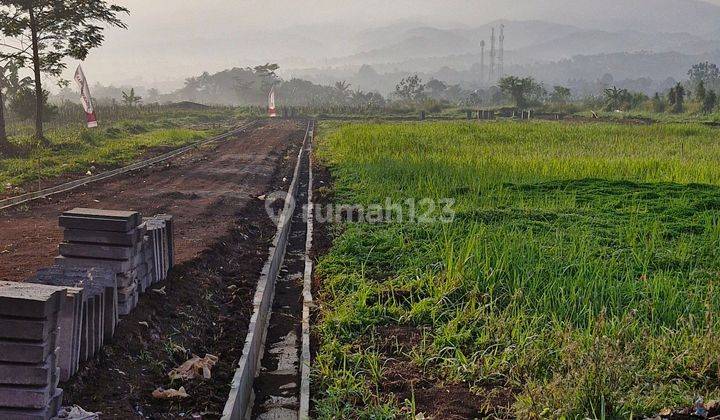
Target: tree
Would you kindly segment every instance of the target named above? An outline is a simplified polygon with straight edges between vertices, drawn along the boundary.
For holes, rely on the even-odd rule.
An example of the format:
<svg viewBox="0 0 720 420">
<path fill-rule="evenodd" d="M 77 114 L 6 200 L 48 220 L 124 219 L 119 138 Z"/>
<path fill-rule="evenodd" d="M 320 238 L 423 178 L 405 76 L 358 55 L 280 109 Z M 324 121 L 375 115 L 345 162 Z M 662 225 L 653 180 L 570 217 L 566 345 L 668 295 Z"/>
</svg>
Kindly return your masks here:
<svg viewBox="0 0 720 420">
<path fill-rule="evenodd" d="M 263 96 L 267 94 L 273 86 L 279 83 L 279 79 L 275 72 L 279 69 L 279 65 L 274 63 L 267 63 L 264 65 L 260 65 L 253 68 L 255 75 L 259 77 L 261 82 L 261 86 L 260 89 Z"/>
<path fill-rule="evenodd" d="M 625 110 L 629 107 L 630 95 L 627 89 L 620 89 L 615 86 L 611 88 L 604 89 L 603 93 L 605 97 L 605 111 Z"/>
<path fill-rule="evenodd" d="M 429 92 L 429 96 L 436 99 L 442 99 L 444 94 L 448 88 L 446 84 L 440 80 L 434 79 L 430 79 L 425 86 Z"/>
<path fill-rule="evenodd" d="M 565 104 L 570 98 L 572 93 L 570 89 L 566 87 L 560 86 L 554 86 L 553 91 L 550 97 L 551 102 L 558 104 Z"/>
<path fill-rule="evenodd" d="M 690 80 L 693 84 L 697 84 L 701 81 L 708 85 L 712 84 L 720 78 L 720 70 L 716 64 L 710 63 L 706 61 L 706 62 L 696 64 L 692 66 L 688 73 Z"/>
<path fill-rule="evenodd" d="M 713 112 L 717 104 L 717 95 L 713 90 L 709 90 L 706 94 L 703 101 L 702 106 L 703 112 L 708 113 Z"/>
<path fill-rule="evenodd" d="M 416 101 L 422 99 L 424 96 L 424 91 L 425 87 L 420 78 L 417 74 L 402 79 L 396 86 L 395 95 L 403 100 L 410 101 Z"/>
<path fill-rule="evenodd" d="M 370 108 L 379 108 L 385 106 L 385 101 L 383 97 L 379 93 L 373 92 L 368 92 L 366 93 L 360 90 L 357 90 L 351 93 L 351 100 L 353 105 Z"/>
<path fill-rule="evenodd" d="M 128 93 L 124 91 L 122 93 L 123 97 L 123 101 L 126 105 L 133 106 L 134 106 L 140 103 L 142 99 L 142 97 L 135 94 L 134 88 L 131 88 L 129 92 L 130 93 Z"/>
<path fill-rule="evenodd" d="M 674 113 L 682 113 L 684 109 L 685 89 L 679 81 L 675 86 L 669 91 L 668 98 L 670 105 L 672 105 Z"/>
<path fill-rule="evenodd" d="M 24 87 L 17 92 L 10 103 L 9 107 L 13 112 L 17 116 L 24 120 L 30 120 L 38 118 L 36 114 L 37 110 L 35 105 L 38 103 L 34 89 L 28 87 Z M 44 89 L 40 102 L 42 104 L 43 114 L 42 112 L 43 121 L 50 121 L 58 112 L 57 106 L 48 103 L 49 92 Z"/>
<path fill-rule="evenodd" d="M 346 82 L 347 81 L 339 81 L 335 83 L 334 87 L 339 97 L 340 101 L 344 103 L 350 96 L 351 95 L 351 91 L 350 90 L 351 84 Z"/>
<path fill-rule="evenodd" d="M 5 110 L 5 104 L 8 99 L 12 101 L 20 90 L 28 86 L 33 81 L 28 77 L 19 77 L 19 71 L 20 67 L 16 60 L 10 60 L 0 67 L 0 154 L 10 154 L 14 148 L 9 141 L 7 137 L 4 112 Z"/>
<path fill-rule="evenodd" d="M 58 78 L 66 66 L 64 59 L 69 57 L 83 61 L 91 49 L 100 46 L 104 40 L 102 25 L 127 28 L 118 16 L 123 13 L 129 13 L 126 8 L 109 4 L 103 0 L 3 0 L 0 10 L 0 33 L 6 37 L 2 44 L 5 49 L 0 55 L 0 59 L 14 59 L 19 61 L 22 66 L 32 65 L 34 79 L 36 103 L 36 118 L 35 137 L 45 142 L 43 130 L 43 90 L 41 78 L 42 73 Z"/>
<path fill-rule="evenodd" d="M 502 92 L 510 96 L 513 100 L 518 108 L 524 108 L 528 105 L 527 98 L 528 95 L 535 94 L 542 90 L 542 86 L 535 82 L 535 80 L 531 77 L 521 78 L 514 76 L 503 77 L 499 82 L 498 85 Z"/>
<path fill-rule="evenodd" d="M 656 92 L 653 98 L 653 108 L 654 112 L 658 113 L 662 113 L 665 112 L 666 108 L 666 104 L 665 102 L 658 92 Z"/>
<path fill-rule="evenodd" d="M 700 103 L 703 103 L 705 99 L 706 95 L 705 83 L 704 80 L 700 80 L 697 84 L 695 94 L 695 96 Z"/>
</svg>

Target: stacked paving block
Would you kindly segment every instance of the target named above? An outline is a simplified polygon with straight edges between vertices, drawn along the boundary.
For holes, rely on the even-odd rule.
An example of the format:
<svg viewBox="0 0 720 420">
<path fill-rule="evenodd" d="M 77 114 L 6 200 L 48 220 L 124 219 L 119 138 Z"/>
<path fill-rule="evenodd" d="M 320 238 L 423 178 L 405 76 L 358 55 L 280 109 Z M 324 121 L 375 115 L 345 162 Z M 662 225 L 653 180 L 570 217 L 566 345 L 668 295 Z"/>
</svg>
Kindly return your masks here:
<svg viewBox="0 0 720 420">
<path fill-rule="evenodd" d="M 119 320 L 117 291 L 116 286 L 116 276 L 114 272 L 101 268 L 83 268 L 56 266 L 39 270 L 35 278 L 31 282 L 68 288 L 68 300 L 73 299 L 72 304 L 76 306 L 76 322 L 71 344 L 61 347 L 60 357 L 61 377 L 62 382 L 68 379 L 79 369 L 79 363 L 93 357 L 107 341 L 113 337 L 115 328 Z"/>
<path fill-rule="evenodd" d="M 48 420 L 56 415 L 62 403 L 62 389 L 56 388 L 61 377 L 56 349 L 66 335 L 72 337 L 74 326 L 65 331 L 66 325 L 72 325 L 75 319 L 73 303 L 66 303 L 67 288 L 24 283 L 0 282 L 0 417 L 4 420 Z"/>
<path fill-rule="evenodd" d="M 113 272 L 116 276 L 117 312 L 121 315 L 128 315 L 137 304 L 140 291 L 138 281 L 138 268 L 143 263 L 142 252 L 145 230 L 140 213 L 134 212 L 77 208 L 63 213 L 60 217 L 59 223 L 64 229 L 64 242 L 59 246 L 60 256 L 56 258 L 56 265 L 62 267 L 85 268 L 96 268 Z"/>
<path fill-rule="evenodd" d="M 161 215 L 145 219 L 145 224 L 147 232 L 148 244 L 146 251 L 147 254 L 152 254 L 151 258 L 147 256 L 149 263 L 149 270 L 154 273 L 151 283 L 157 282 L 166 279 L 169 271 L 172 267 L 174 262 L 173 223 L 172 216 L 166 215 Z"/>
<path fill-rule="evenodd" d="M 168 214 L 142 220 L 140 213 L 77 208 L 61 214 L 59 222 L 64 229 L 64 241 L 59 248 L 60 253 L 52 267 L 39 270 L 36 276 L 26 283 L 0 282 L 0 420 L 47 420 L 56 416 L 62 402 L 62 389 L 57 388 L 58 383 L 70 379 L 79 369 L 80 363 L 93 357 L 113 335 L 121 315 L 127 315 L 137 305 L 138 295 L 154 283 L 165 280 L 174 263 L 173 218 Z"/>
</svg>

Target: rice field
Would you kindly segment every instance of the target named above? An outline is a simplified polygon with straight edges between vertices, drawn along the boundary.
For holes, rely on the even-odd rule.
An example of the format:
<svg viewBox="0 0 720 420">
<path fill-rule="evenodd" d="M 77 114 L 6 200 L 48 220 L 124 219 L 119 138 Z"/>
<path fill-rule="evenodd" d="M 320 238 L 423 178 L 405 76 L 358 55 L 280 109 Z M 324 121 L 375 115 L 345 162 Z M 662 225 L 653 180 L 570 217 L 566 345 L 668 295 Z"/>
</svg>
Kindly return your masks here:
<svg viewBox="0 0 720 420">
<path fill-rule="evenodd" d="M 690 407 L 699 395 L 707 401 L 720 398 L 720 185 L 720 143 L 717 129 L 691 124 L 624 125 L 496 122 L 486 123 L 323 124 L 319 131 L 318 159 L 332 170 L 336 203 L 367 205 L 414 198 L 455 198 L 453 223 L 341 223 L 333 226 L 334 244 L 318 265 L 319 289 L 318 353 L 313 375 L 317 388 L 315 408 L 319 418 L 409 418 L 431 409 L 414 395 L 390 392 L 389 381 L 401 366 L 442 387 L 459 386 L 482 402 L 482 416 L 529 418 L 630 418 L 656 414 L 666 408 Z M 388 332 L 402 330 L 421 337 L 406 345 L 396 336 L 395 352 L 387 348 Z"/>
</svg>

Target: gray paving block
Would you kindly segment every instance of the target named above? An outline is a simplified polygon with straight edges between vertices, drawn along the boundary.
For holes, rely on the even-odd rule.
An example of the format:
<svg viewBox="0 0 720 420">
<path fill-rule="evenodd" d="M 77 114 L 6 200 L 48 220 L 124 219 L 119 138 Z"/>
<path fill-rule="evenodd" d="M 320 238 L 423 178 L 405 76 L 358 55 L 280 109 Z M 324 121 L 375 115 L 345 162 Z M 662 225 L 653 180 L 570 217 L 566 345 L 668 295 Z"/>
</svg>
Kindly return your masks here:
<svg viewBox="0 0 720 420">
<path fill-rule="evenodd" d="M 140 213 L 135 211 L 115 210 L 94 209 L 88 208 L 77 208 L 63 212 L 61 216 L 68 216 L 90 218 L 102 218 L 122 220 L 126 220 L 138 225 L 142 222 L 142 217 Z"/>
<path fill-rule="evenodd" d="M 140 293 L 144 293 L 149 285 L 147 278 L 147 274 L 148 268 L 146 263 L 143 263 L 138 266 L 137 273 L 137 283 L 140 288 Z"/>
<path fill-rule="evenodd" d="M 0 281 L 0 315 L 4 315 L 13 317 L 44 318 L 59 311 L 62 296 L 65 293 L 64 288 L 52 287 L 34 284 Z"/>
<path fill-rule="evenodd" d="M 137 270 L 133 270 L 126 272 L 117 274 L 116 280 L 116 284 L 118 289 L 122 289 L 130 286 L 136 283 L 137 274 Z"/>
<path fill-rule="evenodd" d="M 90 355 L 90 325 L 92 321 L 91 318 L 90 313 L 92 309 L 91 306 L 91 299 L 85 299 L 83 307 L 81 330 L 80 339 L 80 345 L 78 357 L 78 369 L 80 363 L 88 359 Z"/>
<path fill-rule="evenodd" d="M 74 216 L 63 216 L 65 215 L 59 217 L 59 226 L 68 229 L 79 229 L 100 231 L 121 232 L 125 233 L 132 231 L 138 225 L 128 220 L 105 218 L 93 218 Z"/>
<path fill-rule="evenodd" d="M 96 353 L 99 352 L 104 344 L 105 338 L 105 298 L 98 298 L 98 304 L 96 309 L 95 318 L 97 329 L 95 338 L 96 342 Z"/>
<path fill-rule="evenodd" d="M 4 316 L 0 316 L 0 338 L 39 341 L 45 341 L 51 333 L 55 332 L 58 328 L 58 315 L 55 313 L 44 319 L 12 318 Z"/>
<path fill-rule="evenodd" d="M 79 332 L 81 320 L 81 306 L 77 303 L 82 301 L 83 288 L 68 288 L 68 294 L 63 301 L 59 317 L 58 327 L 57 350 L 59 365 L 61 371 L 60 378 L 64 381 L 68 380 L 75 372 L 74 363 L 78 345 L 79 345 Z"/>
<path fill-rule="evenodd" d="M 134 299 L 132 298 L 131 298 L 126 301 L 121 302 L 119 305 L 119 312 L 121 316 L 126 316 L 130 314 L 135 307 Z"/>
<path fill-rule="evenodd" d="M 163 226 L 161 229 L 162 241 L 161 239 L 162 249 L 162 263 L 164 278 L 167 278 L 167 274 L 169 273 L 169 264 L 168 241 L 168 236 L 167 227 Z"/>
<path fill-rule="evenodd" d="M 167 229 L 167 234 L 168 254 L 169 260 L 168 269 L 172 269 L 174 265 L 174 219 L 172 215 L 166 214 L 161 214 L 154 217 L 164 221 Z"/>
<path fill-rule="evenodd" d="M 96 324 L 96 314 L 99 309 L 100 300 L 95 297 L 93 297 L 87 301 L 87 331 L 86 340 L 82 344 L 86 347 L 82 348 L 83 360 L 88 360 L 95 356 L 96 348 L 96 339 L 99 327 Z"/>
<path fill-rule="evenodd" d="M 59 388 L 55 388 L 55 393 L 48 407 L 43 409 L 13 408 L 0 408 L 0 419 L 5 420 L 49 420 L 56 417 L 62 405 L 63 390 Z"/>
<path fill-rule="evenodd" d="M 138 287 L 137 283 L 134 283 L 129 286 L 121 289 L 118 289 L 118 295 L 119 301 L 123 302 L 128 300 L 133 296 L 136 291 Z"/>
<path fill-rule="evenodd" d="M 30 363 L 37 364 L 43 363 L 51 353 L 54 353 L 56 344 L 56 334 L 51 334 L 47 340 L 43 342 L 32 342 L 2 339 L 0 341 L 0 362 Z"/>
<path fill-rule="evenodd" d="M 0 362 L 29 363 L 38 364 L 43 362 L 48 356 L 54 352 L 56 338 L 52 337 L 47 342 L 37 343 L 20 341 L 0 340 Z"/>
<path fill-rule="evenodd" d="M 55 394 L 55 385 L 49 384 L 43 387 L 28 387 L 8 385 L 0 385 L 0 407 L 15 408 L 21 408 L 44 409 L 50 405 Z"/>
<path fill-rule="evenodd" d="M 132 260 L 136 253 L 140 252 L 140 242 L 132 247 L 110 245 L 75 243 L 61 243 L 59 246 L 60 255 L 67 257 L 102 259 L 117 260 L 123 261 L 128 260 Z"/>
<path fill-rule="evenodd" d="M 89 268 L 107 269 L 115 273 L 120 273 L 130 271 L 134 266 L 133 261 L 122 261 L 102 259 L 84 258 L 57 256 L 55 259 L 55 264 L 64 267 Z"/>
<path fill-rule="evenodd" d="M 43 364 L 22 364 L 16 363 L 0 362 L 0 384 L 11 385 L 29 385 L 44 386 L 48 384 L 53 383 L 52 379 L 57 367 L 57 359 L 55 354 L 51 353 Z"/>
<path fill-rule="evenodd" d="M 140 243 L 145 233 L 145 229 L 138 227 L 127 233 L 121 232 L 98 231 L 78 229 L 64 229 L 63 237 L 66 242 L 79 243 L 86 243 L 110 245 L 133 246 Z"/>
<path fill-rule="evenodd" d="M 79 369 L 80 351 L 83 327 L 85 307 L 86 305 L 84 293 L 83 289 L 79 288 L 68 288 L 68 298 L 71 299 L 75 306 L 75 318 L 72 339 L 72 344 L 70 356 L 70 369 L 68 373 L 71 378 Z M 65 372 L 63 372 L 62 382 L 68 380 L 64 378 Z"/>
<path fill-rule="evenodd" d="M 157 277 L 157 282 L 166 279 L 167 269 L 166 270 L 167 262 L 166 250 L 167 246 L 166 233 L 165 235 L 166 224 L 164 220 L 151 218 L 144 220 L 148 231 L 148 235 L 151 239 L 153 246 L 153 252 L 155 269 L 155 273 Z"/>
<path fill-rule="evenodd" d="M 115 329 L 119 320 L 118 307 L 119 301 L 117 293 L 117 289 L 106 289 L 106 293 L 105 298 L 103 314 L 104 325 L 103 327 L 104 335 L 103 342 L 109 342 L 114 335 Z"/>
<path fill-rule="evenodd" d="M 89 334 L 92 343 L 75 336 L 74 340 L 75 348 L 64 354 L 69 355 L 75 354 L 69 359 L 63 359 L 63 377 L 73 374 L 77 369 L 71 369 L 73 360 L 86 359 L 94 354 L 105 341 L 109 341 L 114 335 L 116 325 L 119 320 L 118 299 L 116 284 L 116 275 L 111 270 L 96 268 L 84 268 L 60 266 L 54 266 L 47 269 L 39 270 L 34 281 L 82 287 L 85 297 L 84 301 L 97 298 L 101 301 L 95 301 L 92 307 L 83 309 L 90 315 L 82 318 L 85 323 L 81 330 Z M 86 350 L 80 350 L 76 348 L 83 348 Z"/>
</svg>

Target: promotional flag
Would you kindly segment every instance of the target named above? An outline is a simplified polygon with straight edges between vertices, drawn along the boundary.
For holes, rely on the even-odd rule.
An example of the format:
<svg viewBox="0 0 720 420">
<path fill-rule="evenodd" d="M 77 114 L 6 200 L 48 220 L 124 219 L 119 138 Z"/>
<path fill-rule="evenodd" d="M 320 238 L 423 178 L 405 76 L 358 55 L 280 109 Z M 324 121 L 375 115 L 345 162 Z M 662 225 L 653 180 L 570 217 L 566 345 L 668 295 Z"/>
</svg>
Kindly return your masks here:
<svg viewBox="0 0 720 420">
<path fill-rule="evenodd" d="M 76 70 L 74 78 L 80 90 L 82 104 L 86 114 L 87 122 L 87 126 L 91 128 L 98 126 L 97 118 L 93 106 L 88 84 L 82 69 L 80 65 L 79 65 Z"/>
<path fill-rule="evenodd" d="M 270 117 L 275 117 L 277 116 L 276 112 L 275 101 L 275 96 L 274 87 L 272 87 L 268 97 L 268 113 Z"/>
</svg>

